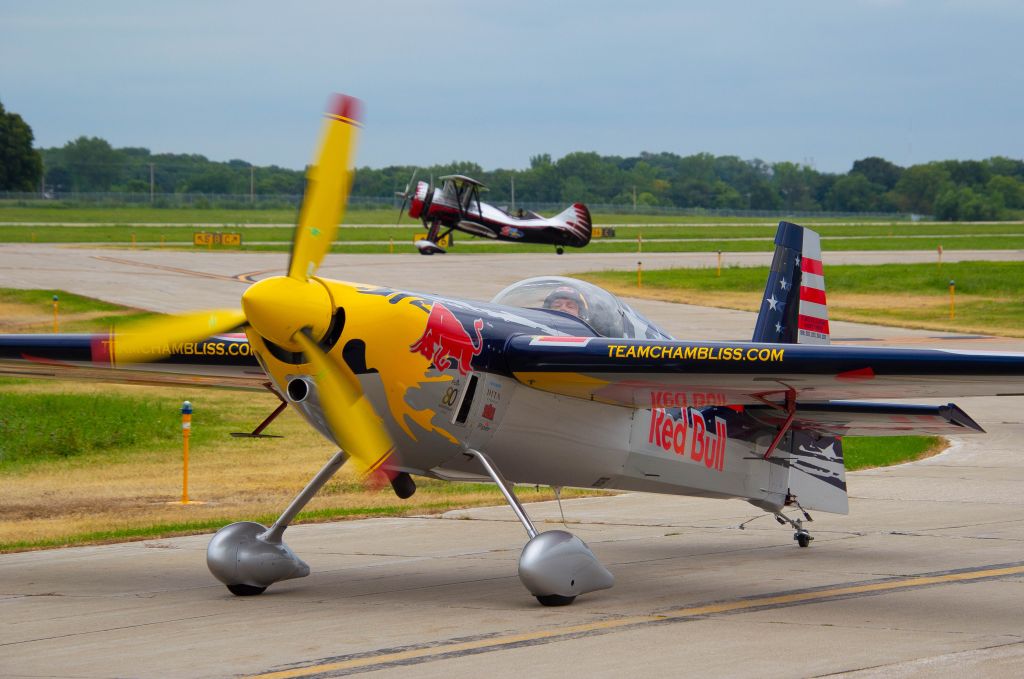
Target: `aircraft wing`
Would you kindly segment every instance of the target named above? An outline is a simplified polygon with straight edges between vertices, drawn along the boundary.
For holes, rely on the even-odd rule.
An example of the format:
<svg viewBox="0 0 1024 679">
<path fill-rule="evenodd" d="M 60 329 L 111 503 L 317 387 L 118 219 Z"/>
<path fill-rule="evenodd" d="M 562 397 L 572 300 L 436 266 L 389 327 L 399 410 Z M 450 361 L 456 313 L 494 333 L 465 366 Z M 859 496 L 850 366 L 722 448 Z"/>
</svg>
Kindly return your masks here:
<svg viewBox="0 0 1024 679">
<path fill-rule="evenodd" d="M 659 408 L 761 404 L 782 405 L 789 395 L 799 404 L 858 399 L 946 398 L 954 396 L 1001 396 L 1024 395 L 1024 353 L 973 352 L 944 349 L 919 349 L 810 345 L 610 339 L 595 337 L 557 337 L 516 336 L 509 340 L 504 353 L 508 371 L 524 385 L 554 393 L 628 407 Z"/>
<path fill-rule="evenodd" d="M 184 342 L 169 347 L 170 353 L 166 358 L 150 363 L 135 363 L 125 366 L 119 366 L 108 334 L 14 334 L 0 336 L 0 376 L 15 377 L 43 377 L 141 384 L 165 385 L 174 384 L 263 390 L 267 377 L 252 354 L 246 336 L 237 334 L 217 336 L 198 342 Z"/>
</svg>

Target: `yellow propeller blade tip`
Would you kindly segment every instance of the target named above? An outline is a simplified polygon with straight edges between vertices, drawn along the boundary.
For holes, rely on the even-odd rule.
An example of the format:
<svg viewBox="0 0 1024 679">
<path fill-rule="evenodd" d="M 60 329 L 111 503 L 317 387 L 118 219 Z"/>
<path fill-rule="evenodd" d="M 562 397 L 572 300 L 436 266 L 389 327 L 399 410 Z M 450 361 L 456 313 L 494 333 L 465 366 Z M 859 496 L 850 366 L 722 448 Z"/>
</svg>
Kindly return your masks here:
<svg viewBox="0 0 1024 679">
<path fill-rule="evenodd" d="M 288 277 L 307 281 L 314 276 L 334 240 L 343 217 L 353 175 L 355 147 L 362 116 L 362 103 L 352 96 L 336 94 L 328 103 L 321 139 L 314 161 L 307 169 L 305 194 L 294 239 L 288 270 Z"/>
</svg>

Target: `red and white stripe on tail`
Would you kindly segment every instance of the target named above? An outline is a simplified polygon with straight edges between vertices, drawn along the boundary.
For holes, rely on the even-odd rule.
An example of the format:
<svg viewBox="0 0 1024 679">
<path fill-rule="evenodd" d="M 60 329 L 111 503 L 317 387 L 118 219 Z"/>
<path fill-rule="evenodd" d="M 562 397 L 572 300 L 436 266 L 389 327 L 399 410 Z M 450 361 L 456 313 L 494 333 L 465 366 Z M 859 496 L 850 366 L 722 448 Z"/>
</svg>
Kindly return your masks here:
<svg viewBox="0 0 1024 679">
<path fill-rule="evenodd" d="M 803 233 L 803 249 L 799 263 L 801 271 L 797 323 L 798 329 L 797 342 L 801 344 L 830 344 L 830 335 L 820 239 L 819 234 L 806 228 Z"/>
<path fill-rule="evenodd" d="M 591 240 L 592 232 L 592 220 L 588 209 L 583 203 L 576 203 L 552 218 L 552 221 L 558 221 L 565 225 L 572 240 L 571 244 L 577 247 L 585 246 Z"/>
</svg>

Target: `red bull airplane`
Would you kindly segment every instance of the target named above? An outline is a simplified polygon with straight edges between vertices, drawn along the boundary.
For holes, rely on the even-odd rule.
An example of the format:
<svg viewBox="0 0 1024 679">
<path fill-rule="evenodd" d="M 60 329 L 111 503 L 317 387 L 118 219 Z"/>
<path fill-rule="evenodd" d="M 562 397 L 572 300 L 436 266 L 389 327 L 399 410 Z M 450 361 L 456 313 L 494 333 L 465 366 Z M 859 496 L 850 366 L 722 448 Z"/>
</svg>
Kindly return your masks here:
<svg viewBox="0 0 1024 679">
<path fill-rule="evenodd" d="M 214 534 L 207 551 L 207 567 L 234 595 L 257 595 L 275 582 L 307 575 L 311 569 L 283 541 L 284 532 L 297 513 L 344 463 L 363 473 L 386 474 L 400 498 L 416 492 L 413 476 L 495 482 L 528 535 L 517 567 L 522 584 L 543 605 L 566 605 L 579 595 L 611 587 L 615 578 L 579 538 L 562 529 L 539 532 L 515 494 L 517 483 L 743 499 L 793 528 L 797 544 L 809 546 L 809 511 L 848 512 L 842 441 L 847 436 L 982 434 L 982 428 L 955 405 L 909 405 L 852 400 L 1024 395 L 1024 354 L 831 346 L 819 237 L 815 232 L 782 221 L 760 313 L 750 342 L 677 341 L 608 292 L 578 280 L 554 277 L 533 278 L 508 287 L 487 303 L 320 278 L 316 274 L 335 237 L 348 190 L 359 117 L 357 100 L 338 96 L 327 113 L 322 146 L 309 175 L 286 275 L 259 280 L 243 292 L 240 309 L 205 311 L 162 319 L 131 331 L 97 335 L 0 335 L 0 373 L 160 383 L 170 381 L 262 389 L 265 383 L 339 449 L 270 528 L 250 521 L 231 524 Z M 222 334 L 241 327 L 245 336 Z"/>
<path fill-rule="evenodd" d="M 455 230 L 495 240 L 503 241 L 554 245 L 557 253 L 562 255 L 565 246 L 584 247 L 589 243 L 592 233 L 592 225 L 589 210 L 581 203 L 576 203 L 554 217 L 545 218 L 533 212 L 520 210 L 515 215 L 480 200 L 480 192 L 487 189 L 483 184 L 469 177 L 458 175 L 443 176 L 441 188 L 435 188 L 432 182 L 415 181 L 415 173 L 405 191 L 395 194 L 403 198 L 400 214 L 409 203 L 409 217 L 420 219 L 428 230 L 426 238 L 415 242 L 420 254 L 429 255 L 446 253 L 439 243 L 444 237 L 452 237 Z M 410 185 L 414 190 L 410 195 Z"/>
</svg>

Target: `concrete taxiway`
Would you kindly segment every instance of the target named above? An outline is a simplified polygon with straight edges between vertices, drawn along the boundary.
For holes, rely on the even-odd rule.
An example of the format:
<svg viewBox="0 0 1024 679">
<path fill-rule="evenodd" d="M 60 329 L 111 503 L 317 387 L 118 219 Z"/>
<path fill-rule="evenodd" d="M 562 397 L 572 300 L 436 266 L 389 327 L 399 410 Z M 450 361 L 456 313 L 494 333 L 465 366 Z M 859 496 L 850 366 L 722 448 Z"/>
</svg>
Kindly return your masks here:
<svg viewBox="0 0 1024 679">
<path fill-rule="evenodd" d="M 621 676 L 625 674 L 788 677 L 845 674 L 853 676 L 1019 676 L 1024 666 L 1024 464 L 1019 448 L 1024 432 L 1024 396 L 999 399 L 954 399 L 990 433 L 958 440 L 946 453 L 922 462 L 849 474 L 850 516 L 815 515 L 811 548 L 796 548 L 790 532 L 765 516 L 740 529 L 757 512 L 744 502 L 627 494 L 565 502 L 565 521 L 617 576 L 614 589 L 582 596 L 569 608 L 541 608 L 516 578 L 516 561 L 526 536 L 506 506 L 451 512 L 442 516 L 357 521 L 289 528 L 286 540 L 314 569 L 308 578 L 276 584 L 260 597 L 234 598 L 207 573 L 204 536 L 0 556 L 0 675 L 20 677 L 219 677 L 241 675 L 296 677 L 347 675 L 432 677 Z M 61 288 L 145 307 L 169 310 L 235 304 L 246 280 L 283 269 L 284 256 L 88 250 L 37 246 L 0 246 L 0 286 Z M 331 257 L 322 272 L 327 276 L 483 298 L 523 275 L 635 265 L 635 257 L 608 262 L 582 253 L 571 257 L 506 255 L 455 258 Z M 753 314 L 646 302 L 636 304 L 677 336 L 701 339 L 749 337 Z M 1024 342 L 835 323 L 832 334 L 845 341 L 1022 351 Z M 557 504 L 531 504 L 527 510 L 547 528 L 562 527 Z M 826 253 L 826 266 L 850 255 Z"/>
</svg>

